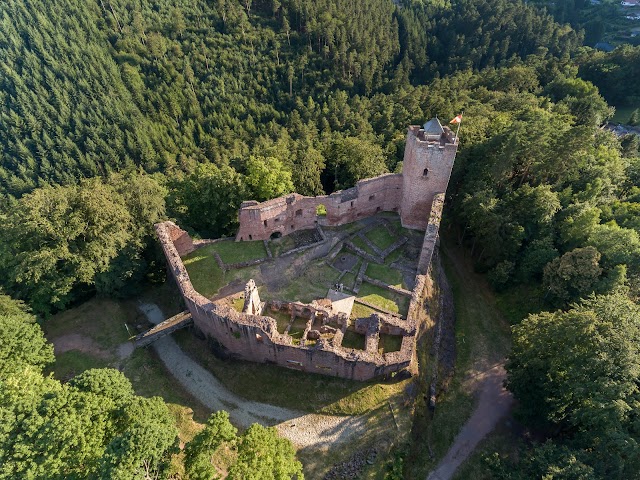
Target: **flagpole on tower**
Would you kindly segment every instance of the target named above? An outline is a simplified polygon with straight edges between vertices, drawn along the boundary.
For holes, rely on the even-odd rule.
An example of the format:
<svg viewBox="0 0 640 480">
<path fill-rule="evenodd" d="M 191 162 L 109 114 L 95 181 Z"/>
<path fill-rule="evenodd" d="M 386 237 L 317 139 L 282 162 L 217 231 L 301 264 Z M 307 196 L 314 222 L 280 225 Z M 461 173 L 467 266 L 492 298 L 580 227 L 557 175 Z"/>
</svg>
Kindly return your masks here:
<svg viewBox="0 0 640 480">
<path fill-rule="evenodd" d="M 458 136 L 462 120 L 464 114 L 464 110 L 460 115 L 460 120 L 458 123 L 456 134 L 454 141 L 454 144 L 457 143 Z"/>
</svg>

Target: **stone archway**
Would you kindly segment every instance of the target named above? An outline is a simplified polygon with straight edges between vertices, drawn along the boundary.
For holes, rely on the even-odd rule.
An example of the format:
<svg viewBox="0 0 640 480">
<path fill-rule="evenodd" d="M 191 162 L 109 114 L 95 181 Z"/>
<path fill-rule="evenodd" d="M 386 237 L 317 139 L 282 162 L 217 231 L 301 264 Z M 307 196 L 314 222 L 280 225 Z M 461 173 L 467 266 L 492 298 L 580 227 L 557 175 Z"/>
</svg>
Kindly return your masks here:
<svg viewBox="0 0 640 480">
<path fill-rule="evenodd" d="M 270 239 L 273 240 L 277 239 L 282 237 L 282 232 L 278 231 L 274 231 L 270 236 Z"/>
</svg>

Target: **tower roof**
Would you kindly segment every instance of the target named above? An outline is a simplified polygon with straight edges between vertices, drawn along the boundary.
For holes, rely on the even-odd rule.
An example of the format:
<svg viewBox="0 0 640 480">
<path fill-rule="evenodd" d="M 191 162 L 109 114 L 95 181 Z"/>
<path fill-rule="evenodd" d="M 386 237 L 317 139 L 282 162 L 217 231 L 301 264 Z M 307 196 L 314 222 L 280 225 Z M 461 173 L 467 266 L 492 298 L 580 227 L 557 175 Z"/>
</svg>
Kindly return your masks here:
<svg viewBox="0 0 640 480">
<path fill-rule="evenodd" d="M 426 135 L 440 135 L 445 132 L 437 117 L 428 121 L 423 125 L 423 129 Z"/>
</svg>

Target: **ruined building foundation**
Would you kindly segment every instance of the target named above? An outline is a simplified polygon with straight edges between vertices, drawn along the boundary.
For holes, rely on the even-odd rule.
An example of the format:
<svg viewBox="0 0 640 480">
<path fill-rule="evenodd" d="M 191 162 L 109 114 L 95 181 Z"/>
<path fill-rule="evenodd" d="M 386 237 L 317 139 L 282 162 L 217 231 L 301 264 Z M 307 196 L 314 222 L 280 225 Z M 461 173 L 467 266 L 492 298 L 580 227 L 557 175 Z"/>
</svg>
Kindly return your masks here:
<svg viewBox="0 0 640 480">
<path fill-rule="evenodd" d="M 408 130 L 402 174 L 389 174 L 361 181 L 353 188 L 324 196 L 310 197 L 293 194 L 260 203 L 253 201 L 244 202 L 239 212 L 240 225 L 235 241 L 264 240 L 317 226 L 340 226 L 383 211 L 397 212 L 404 227 L 426 231 L 419 259 L 416 280 L 406 320 L 378 314 L 355 320 L 355 330 L 365 336 L 365 350 L 342 347 L 341 342 L 348 319 L 345 315 L 332 313 L 331 300 L 325 299 L 306 304 L 286 302 L 277 307 L 309 319 L 304 337 L 317 339 L 313 345 L 295 345 L 291 336 L 279 333 L 275 319 L 270 317 L 253 281 L 246 284 L 243 311 L 239 312 L 223 302 L 214 302 L 195 291 L 181 257 L 193 251 L 197 247 L 187 233 L 171 222 L 158 223 L 155 228 L 171 273 L 198 330 L 215 340 L 229 356 L 257 362 L 274 364 L 303 371 L 358 380 L 365 380 L 403 370 L 410 365 L 414 354 L 418 312 L 422 307 L 425 279 L 436 244 L 446 189 L 457 150 L 457 141 L 448 127 L 442 127 L 437 119 L 432 119 L 422 127 L 411 126 Z M 403 336 L 400 351 L 380 354 L 377 350 L 380 333 L 388 333 Z M 336 332 L 330 341 L 320 336 L 327 331 Z M 326 215 L 317 215 L 320 204 L 326 208 Z"/>
</svg>

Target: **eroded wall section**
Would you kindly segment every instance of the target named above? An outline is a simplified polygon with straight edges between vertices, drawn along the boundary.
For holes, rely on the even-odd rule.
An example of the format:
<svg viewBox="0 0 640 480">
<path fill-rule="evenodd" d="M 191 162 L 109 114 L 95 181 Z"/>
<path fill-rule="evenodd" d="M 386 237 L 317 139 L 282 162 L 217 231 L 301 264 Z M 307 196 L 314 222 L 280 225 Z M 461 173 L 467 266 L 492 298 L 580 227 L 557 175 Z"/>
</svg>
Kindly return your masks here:
<svg viewBox="0 0 640 480">
<path fill-rule="evenodd" d="M 239 229 L 236 237 L 237 241 L 267 240 L 273 235 L 286 235 L 295 231 L 313 228 L 317 224 L 324 226 L 339 226 L 374 214 L 381 211 L 399 212 L 402 195 L 402 174 L 388 174 L 358 182 L 355 187 L 328 195 L 315 197 L 306 197 L 295 193 L 260 203 L 253 201 L 243 202 L 239 214 Z M 318 208 L 323 205 L 327 215 L 317 215 Z"/>
</svg>

